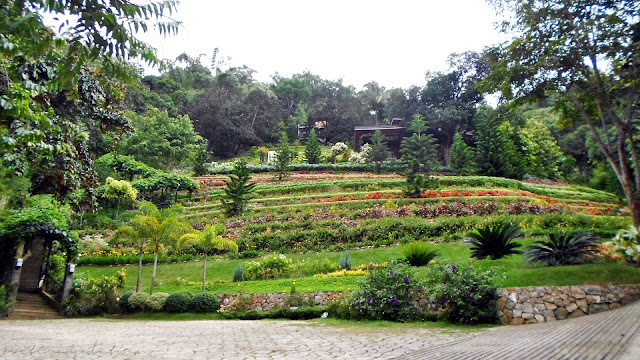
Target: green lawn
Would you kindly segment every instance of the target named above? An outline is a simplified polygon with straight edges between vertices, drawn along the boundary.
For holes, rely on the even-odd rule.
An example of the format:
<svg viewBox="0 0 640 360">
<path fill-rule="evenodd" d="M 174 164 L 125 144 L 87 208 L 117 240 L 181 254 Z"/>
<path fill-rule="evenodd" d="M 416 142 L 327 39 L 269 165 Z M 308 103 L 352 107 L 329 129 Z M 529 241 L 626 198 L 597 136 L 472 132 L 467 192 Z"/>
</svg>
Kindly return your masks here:
<svg viewBox="0 0 640 360">
<path fill-rule="evenodd" d="M 459 241 L 434 245 L 439 253 L 435 263 L 439 265 L 473 266 L 485 270 L 491 270 L 496 273 L 495 280 L 500 287 L 570 285 L 596 283 L 640 283 L 640 268 L 618 263 L 603 262 L 580 265 L 551 267 L 538 264 L 529 265 L 520 254 L 497 260 L 480 260 L 470 259 L 470 249 Z M 232 282 L 234 270 L 238 263 L 246 260 L 229 260 L 218 257 L 208 261 L 207 274 L 207 289 L 216 293 L 237 293 L 241 291 L 249 293 L 285 292 L 290 290 L 294 278 L 236 283 Z M 157 274 L 157 291 L 169 292 L 186 291 L 200 291 L 202 279 L 202 262 L 194 262 L 158 265 Z M 359 277 L 324 278 L 304 277 L 296 277 L 296 287 L 297 291 L 340 291 L 357 289 Z M 379 263 L 403 257 L 400 246 L 382 248 L 355 250 L 350 251 L 353 266 L 372 262 Z M 307 254 L 286 254 L 296 262 L 329 259 L 338 263 L 341 252 L 319 252 Z M 77 274 L 85 273 L 91 277 L 114 274 L 121 267 L 104 267 L 82 266 L 77 269 Z M 125 291 L 135 289 L 137 265 L 124 266 L 127 270 Z M 150 284 L 152 266 L 147 264 L 142 271 L 142 284 L 146 290 Z M 429 271 L 426 267 L 416 269 L 418 276 L 424 278 Z M 531 244 L 535 239 L 530 238 L 518 240 L 525 246 Z"/>
</svg>

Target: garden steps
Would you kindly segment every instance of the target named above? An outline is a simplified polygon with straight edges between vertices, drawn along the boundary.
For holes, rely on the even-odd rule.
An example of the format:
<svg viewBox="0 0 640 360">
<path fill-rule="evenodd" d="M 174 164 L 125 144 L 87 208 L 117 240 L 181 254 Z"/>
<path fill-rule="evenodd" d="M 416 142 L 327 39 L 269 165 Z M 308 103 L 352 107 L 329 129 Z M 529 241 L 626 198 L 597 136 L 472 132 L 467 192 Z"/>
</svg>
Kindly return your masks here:
<svg viewBox="0 0 640 360">
<path fill-rule="evenodd" d="M 9 317 L 10 320 L 30 320 L 53 319 L 60 319 L 64 317 L 61 314 L 49 305 L 45 299 L 39 294 L 35 293 L 19 292 L 17 295 L 16 303 Z"/>
</svg>

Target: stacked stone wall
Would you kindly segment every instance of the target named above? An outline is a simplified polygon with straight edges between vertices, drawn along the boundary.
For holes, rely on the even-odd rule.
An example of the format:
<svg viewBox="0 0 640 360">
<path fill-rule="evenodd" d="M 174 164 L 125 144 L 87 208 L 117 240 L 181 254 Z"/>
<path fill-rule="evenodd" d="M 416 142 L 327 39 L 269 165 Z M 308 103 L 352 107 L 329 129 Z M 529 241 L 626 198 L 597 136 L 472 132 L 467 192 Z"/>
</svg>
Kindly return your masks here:
<svg viewBox="0 0 640 360">
<path fill-rule="evenodd" d="M 582 316 L 620 307 L 634 300 L 640 299 L 640 285 L 582 285 L 576 286 L 528 287 L 498 289 L 499 297 L 496 304 L 499 320 L 504 324 L 514 325 L 547 322 Z"/>
</svg>

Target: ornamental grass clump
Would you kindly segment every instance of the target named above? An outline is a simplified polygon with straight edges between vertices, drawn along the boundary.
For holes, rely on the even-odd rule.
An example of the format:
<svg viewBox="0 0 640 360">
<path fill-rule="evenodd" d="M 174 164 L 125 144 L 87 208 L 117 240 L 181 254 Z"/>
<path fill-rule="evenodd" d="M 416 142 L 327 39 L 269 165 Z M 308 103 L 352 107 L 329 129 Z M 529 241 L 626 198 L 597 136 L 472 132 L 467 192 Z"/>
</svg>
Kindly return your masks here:
<svg viewBox="0 0 640 360">
<path fill-rule="evenodd" d="M 522 254 L 522 251 L 515 249 L 522 245 L 512 240 L 521 235 L 520 227 L 507 222 L 503 223 L 480 227 L 468 234 L 468 237 L 464 239 L 466 244 L 472 245 L 471 252 L 471 256 L 479 259 L 483 259 L 488 257 L 493 260 L 499 259 L 506 256 L 514 254 Z"/>
<path fill-rule="evenodd" d="M 409 321 L 415 319 L 420 312 L 416 301 L 417 295 L 421 287 L 409 266 L 401 263 L 392 262 L 386 267 L 381 267 L 372 271 L 360 283 L 364 289 L 353 292 L 349 306 L 350 317 L 356 319 L 402 321 Z"/>
<path fill-rule="evenodd" d="M 549 239 L 546 241 L 537 240 L 533 245 L 529 246 L 524 255 L 529 262 L 542 261 L 552 266 L 559 265 L 581 264 L 587 260 L 594 252 L 594 247 L 597 246 L 598 237 L 591 233 L 586 233 L 576 232 L 568 234 L 560 231 L 560 233 L 552 233 L 548 235 Z"/>
<path fill-rule="evenodd" d="M 415 267 L 423 266 L 428 264 L 438 255 L 436 250 L 433 250 L 428 244 L 422 243 L 412 243 L 407 245 L 402 248 L 402 252 L 407 262 L 412 266 L 417 266 Z"/>
<path fill-rule="evenodd" d="M 493 274 L 489 272 L 483 272 L 476 269 L 471 265 L 463 268 L 455 266 L 438 266 L 432 270 L 429 291 L 433 295 L 432 305 L 444 308 L 447 319 L 453 322 L 470 325 L 480 323 L 492 323 L 496 321 L 496 314 L 494 302 L 497 297 L 496 288 L 491 279 Z"/>
</svg>

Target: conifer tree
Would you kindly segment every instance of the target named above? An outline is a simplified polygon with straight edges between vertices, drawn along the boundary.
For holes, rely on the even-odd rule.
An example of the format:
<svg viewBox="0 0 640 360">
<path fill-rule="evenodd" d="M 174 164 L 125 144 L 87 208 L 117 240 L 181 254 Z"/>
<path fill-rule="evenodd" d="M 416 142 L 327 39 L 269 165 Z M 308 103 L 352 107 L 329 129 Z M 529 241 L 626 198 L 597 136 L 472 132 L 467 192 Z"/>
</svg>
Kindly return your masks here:
<svg viewBox="0 0 640 360">
<path fill-rule="evenodd" d="M 251 173 L 244 161 L 239 161 L 235 163 L 233 172 L 229 176 L 230 180 L 225 181 L 225 187 L 222 189 L 224 194 L 220 199 L 226 216 L 231 217 L 241 215 L 244 211 L 255 190 L 256 183 L 249 183 Z"/>
<path fill-rule="evenodd" d="M 366 160 L 374 164 L 376 174 L 379 174 L 381 169 L 381 164 L 389 157 L 389 153 L 385 136 L 381 132 L 380 130 L 376 130 L 372 138 L 371 148 L 366 155 Z"/>
<path fill-rule="evenodd" d="M 430 176 L 422 176 L 421 171 L 428 174 L 437 168 L 437 149 L 438 145 L 435 138 L 430 134 L 425 134 L 428 129 L 422 115 L 416 114 L 411 123 L 410 129 L 417 132 L 411 136 L 402 140 L 401 145 L 402 160 L 408 165 L 407 178 L 407 188 L 405 192 L 408 196 L 419 197 L 423 189 L 432 186 L 433 180 Z"/>
<path fill-rule="evenodd" d="M 475 162 L 475 151 L 467 145 L 463 140 L 461 134 L 457 133 L 454 136 L 453 144 L 450 150 L 451 168 L 457 175 L 467 175 L 475 172 L 476 165 Z"/>
<path fill-rule="evenodd" d="M 276 152 L 275 169 L 277 173 L 277 177 L 279 181 L 283 180 L 289 173 L 289 169 L 294 155 L 289 145 L 289 139 L 285 131 L 281 131 L 279 136 L 279 140 Z"/>
<path fill-rule="evenodd" d="M 479 174 L 487 176 L 507 177 L 516 178 L 521 176 L 522 162 L 516 146 L 501 127 L 501 120 L 494 114 L 484 111 L 478 113 L 480 118 L 477 128 L 476 158 Z"/>
<path fill-rule="evenodd" d="M 321 151 L 320 146 L 318 142 L 317 135 L 315 129 L 312 129 L 309 136 L 305 149 L 305 155 L 308 164 L 316 164 L 320 162 L 321 155 Z"/>
</svg>

